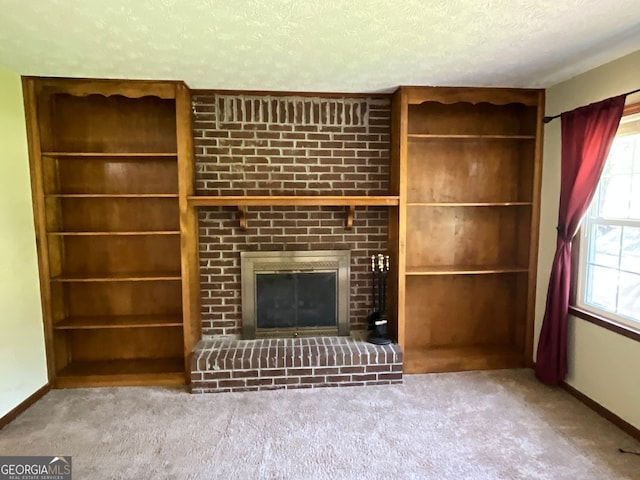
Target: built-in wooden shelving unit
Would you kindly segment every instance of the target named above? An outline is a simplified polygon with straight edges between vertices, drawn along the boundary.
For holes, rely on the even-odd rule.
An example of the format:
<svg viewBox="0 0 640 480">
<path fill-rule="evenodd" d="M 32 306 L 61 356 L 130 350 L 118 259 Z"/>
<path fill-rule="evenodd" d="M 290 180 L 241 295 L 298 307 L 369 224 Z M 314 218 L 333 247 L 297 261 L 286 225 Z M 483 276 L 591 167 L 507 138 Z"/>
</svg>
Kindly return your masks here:
<svg viewBox="0 0 640 480">
<path fill-rule="evenodd" d="M 36 220 L 50 382 L 55 387 L 150 384 L 184 384 L 194 341 L 199 338 L 200 322 L 194 312 L 192 287 L 197 289 L 197 260 L 182 244 L 195 237 L 195 221 L 185 198 L 193 193 L 192 176 L 193 163 L 190 94 L 182 82 L 83 80 L 24 77 L 34 204 Z"/>
<path fill-rule="evenodd" d="M 351 228 L 358 207 L 389 207 L 389 243 L 393 266 L 389 281 L 390 329 L 404 351 L 405 373 L 511 367 L 529 364 L 532 356 L 537 240 L 540 197 L 541 131 L 544 96 L 541 90 L 439 87 L 401 87 L 393 96 L 389 194 L 372 196 L 288 195 L 246 196 L 203 196 L 195 194 L 190 92 L 182 82 L 83 80 L 24 77 L 24 85 L 50 382 L 55 387 L 118 385 L 183 384 L 190 371 L 190 356 L 200 336 L 197 209 L 207 207 L 237 207 L 241 226 L 245 228 L 250 207 L 307 206 L 344 207 L 347 228 Z"/>
<path fill-rule="evenodd" d="M 404 353 L 406 373 L 418 373 L 525 366 L 531 363 L 539 206 L 543 93 L 539 90 L 429 87 L 402 87 L 393 97 L 392 134 L 392 166 L 393 190 L 399 193 L 397 238 L 392 238 L 393 253 L 398 265 L 391 287 L 392 296 L 398 305 L 397 336 Z"/>
</svg>

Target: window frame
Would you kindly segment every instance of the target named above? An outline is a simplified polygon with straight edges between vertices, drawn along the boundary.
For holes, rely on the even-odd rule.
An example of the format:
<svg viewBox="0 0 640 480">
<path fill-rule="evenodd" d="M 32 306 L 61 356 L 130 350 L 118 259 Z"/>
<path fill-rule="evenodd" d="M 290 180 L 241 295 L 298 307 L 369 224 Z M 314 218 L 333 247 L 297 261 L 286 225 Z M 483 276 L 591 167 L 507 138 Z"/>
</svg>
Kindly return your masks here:
<svg viewBox="0 0 640 480">
<path fill-rule="evenodd" d="M 586 252 L 581 249 L 581 243 L 584 247 L 584 249 L 588 248 L 585 241 L 586 232 L 582 224 L 574 239 L 572 247 L 572 268 L 569 313 L 579 318 L 636 341 L 640 342 L 640 325 L 634 326 L 610 312 L 593 307 L 581 304 L 578 299 L 584 286 L 586 274 L 586 262 L 583 261 L 586 257 Z M 640 113 L 640 102 L 625 106 L 622 117 Z M 619 224 L 620 220 L 613 220 L 611 224 Z"/>
</svg>

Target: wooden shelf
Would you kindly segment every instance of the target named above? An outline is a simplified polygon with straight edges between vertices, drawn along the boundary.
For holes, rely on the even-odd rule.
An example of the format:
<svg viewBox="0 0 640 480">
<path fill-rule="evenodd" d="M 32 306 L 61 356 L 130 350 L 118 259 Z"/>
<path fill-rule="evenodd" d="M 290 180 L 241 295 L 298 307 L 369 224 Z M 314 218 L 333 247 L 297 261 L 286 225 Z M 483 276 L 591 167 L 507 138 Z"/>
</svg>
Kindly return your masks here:
<svg viewBox="0 0 640 480">
<path fill-rule="evenodd" d="M 71 232 L 60 231 L 48 232 L 48 235 L 55 236 L 144 236 L 167 235 L 180 235 L 180 231 L 169 230 L 165 231 L 118 231 L 112 232 L 102 231 L 104 232 L 96 231 L 89 231 L 81 232 L 77 231 Z"/>
<path fill-rule="evenodd" d="M 415 133 L 407 135 L 409 141 L 414 140 L 468 140 L 466 139 L 475 140 L 531 140 L 535 139 L 535 135 L 485 134 L 421 134 Z"/>
<path fill-rule="evenodd" d="M 105 158 L 137 158 L 158 157 L 177 158 L 177 152 L 65 152 L 45 151 L 40 153 L 43 156 L 48 156 L 60 158 L 98 157 Z"/>
<path fill-rule="evenodd" d="M 399 196 L 386 195 L 384 196 L 192 196 L 188 197 L 188 201 L 189 205 L 194 207 L 217 206 L 333 206 L 343 206 L 347 207 L 356 206 L 397 206 L 399 203 Z"/>
<path fill-rule="evenodd" d="M 348 208 L 345 228 L 350 230 L 353 226 L 355 208 L 359 206 L 399 206 L 399 196 L 383 196 L 188 196 L 188 206 L 195 207 L 218 206 L 234 206 L 238 208 L 240 228 L 245 229 L 247 225 L 246 210 L 247 206 L 339 206 Z"/>
<path fill-rule="evenodd" d="M 432 266 L 430 267 L 407 267 L 406 271 L 406 275 L 418 276 L 423 275 L 472 275 L 491 274 L 514 273 L 526 272 L 529 270 L 525 267 L 517 266 Z"/>
<path fill-rule="evenodd" d="M 459 371 L 523 367 L 525 363 L 522 352 L 510 346 L 458 346 L 454 347 L 410 348 L 404 349 L 404 374 L 431 372 L 432 373 Z"/>
<path fill-rule="evenodd" d="M 185 384 L 184 359 L 180 358 L 160 358 L 158 359 L 143 359 L 96 361 L 86 362 L 80 361 L 72 362 L 57 373 L 55 384 L 57 388 L 101 386 L 165 385 L 170 386 L 181 385 Z"/>
<path fill-rule="evenodd" d="M 163 194 L 148 194 L 150 193 L 140 194 L 129 193 L 123 194 L 110 194 L 106 193 L 94 194 L 85 193 L 63 194 L 59 194 L 48 194 L 44 197 L 57 198 L 94 198 L 98 199 L 103 198 L 105 199 L 120 198 L 179 198 L 178 194 L 169 193 Z"/>
<path fill-rule="evenodd" d="M 178 315 L 129 315 L 127 316 L 107 316 L 85 317 L 73 317 L 65 319 L 54 324 L 54 329 L 59 330 L 98 329 L 131 328 L 133 327 L 144 328 L 167 327 L 182 327 L 182 317 Z"/>
<path fill-rule="evenodd" d="M 411 207 L 415 206 L 420 207 L 503 207 L 526 206 L 531 206 L 533 202 L 525 202 L 515 201 L 513 202 L 408 202 L 407 206 Z"/>
<path fill-rule="evenodd" d="M 67 283 L 88 282 L 121 282 L 144 281 L 168 281 L 181 280 L 181 276 L 179 272 L 169 272 L 165 273 L 136 273 L 114 274 L 104 273 L 104 274 L 68 275 L 63 275 L 50 278 L 52 282 L 63 282 Z"/>
</svg>

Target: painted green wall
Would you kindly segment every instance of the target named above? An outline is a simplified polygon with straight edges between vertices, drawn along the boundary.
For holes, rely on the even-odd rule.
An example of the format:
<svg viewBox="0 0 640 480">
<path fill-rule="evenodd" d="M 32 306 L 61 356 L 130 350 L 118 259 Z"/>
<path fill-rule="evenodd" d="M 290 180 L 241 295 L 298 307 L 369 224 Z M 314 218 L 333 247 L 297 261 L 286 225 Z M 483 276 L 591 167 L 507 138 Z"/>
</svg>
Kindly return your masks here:
<svg viewBox="0 0 640 480">
<path fill-rule="evenodd" d="M 46 360 L 33 218 L 31 201 L 26 130 L 20 76 L 0 66 L 0 417 L 9 412 L 41 387 L 47 383 Z"/>
<path fill-rule="evenodd" d="M 575 388 L 636 427 L 640 429 L 640 375 L 638 371 L 640 364 L 640 343 L 576 318 L 570 316 L 568 333 L 569 339 L 568 351 L 569 373 L 566 381 Z M 640 88 L 640 51 L 639 51 L 549 88 L 546 93 L 546 113 L 552 115 Z M 556 244 L 556 231 L 560 186 L 560 155 L 561 150 L 560 119 L 546 125 L 545 130 L 539 257 L 536 310 L 536 345 L 544 311 L 550 271 Z M 640 97 L 636 95 L 627 99 L 627 103 L 640 102 Z"/>
</svg>

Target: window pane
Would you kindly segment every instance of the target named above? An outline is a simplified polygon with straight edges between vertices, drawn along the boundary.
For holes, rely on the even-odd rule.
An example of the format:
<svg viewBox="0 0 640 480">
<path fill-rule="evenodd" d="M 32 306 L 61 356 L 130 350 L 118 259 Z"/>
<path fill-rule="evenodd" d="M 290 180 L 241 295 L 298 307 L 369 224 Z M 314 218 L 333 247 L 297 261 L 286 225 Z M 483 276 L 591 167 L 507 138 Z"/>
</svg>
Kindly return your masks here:
<svg viewBox="0 0 640 480">
<path fill-rule="evenodd" d="M 619 261 L 622 229 L 621 227 L 606 225 L 593 225 L 591 232 L 592 234 L 589 242 L 590 246 L 589 253 L 588 262 L 603 266 L 613 267 L 617 269 L 619 265 Z"/>
<path fill-rule="evenodd" d="M 605 175 L 612 175 L 619 174 L 628 175 L 632 170 L 634 151 L 634 136 L 626 136 L 624 137 L 617 137 L 613 143 L 603 173 Z"/>
<path fill-rule="evenodd" d="M 599 217 L 600 213 L 599 214 L 600 208 L 601 200 L 603 196 L 603 183 L 608 180 L 609 177 L 602 176 L 600 180 L 590 204 L 584 217 L 595 218 Z"/>
<path fill-rule="evenodd" d="M 622 119 L 593 199 L 587 213 L 583 227 L 584 241 L 580 253 L 580 275 L 578 304 L 584 308 L 591 309 L 600 314 L 607 314 L 618 321 L 636 326 L 640 319 L 640 114 L 633 114 Z"/>
<path fill-rule="evenodd" d="M 598 212 L 601 217 L 610 218 L 626 218 L 629 212 L 630 194 L 630 175 L 615 175 L 610 177 L 602 177 L 600 181 L 601 187 L 601 193 L 599 199 L 600 204 Z"/>
<path fill-rule="evenodd" d="M 640 220 L 640 174 L 635 174 L 631 177 L 632 179 L 632 193 L 630 202 L 630 206 L 629 217 L 631 218 Z M 640 167 L 640 159 L 638 163 Z M 640 153 L 640 148 L 638 150 Z"/>
<path fill-rule="evenodd" d="M 618 314 L 633 318 L 640 321 L 640 275 L 621 272 L 620 275 L 620 283 L 618 303 Z"/>
<path fill-rule="evenodd" d="M 634 167 L 633 169 L 634 173 L 640 173 L 640 134 L 637 134 L 632 137 L 635 141 L 634 156 L 635 158 L 634 163 Z"/>
<path fill-rule="evenodd" d="M 616 310 L 616 304 L 618 277 L 618 271 L 610 268 L 601 267 L 596 265 L 587 265 L 587 286 L 585 303 L 589 304 L 615 312 Z"/>
<path fill-rule="evenodd" d="M 622 246 L 620 268 L 622 270 L 638 273 L 640 274 L 640 227 L 624 227 L 623 230 Z"/>
</svg>

